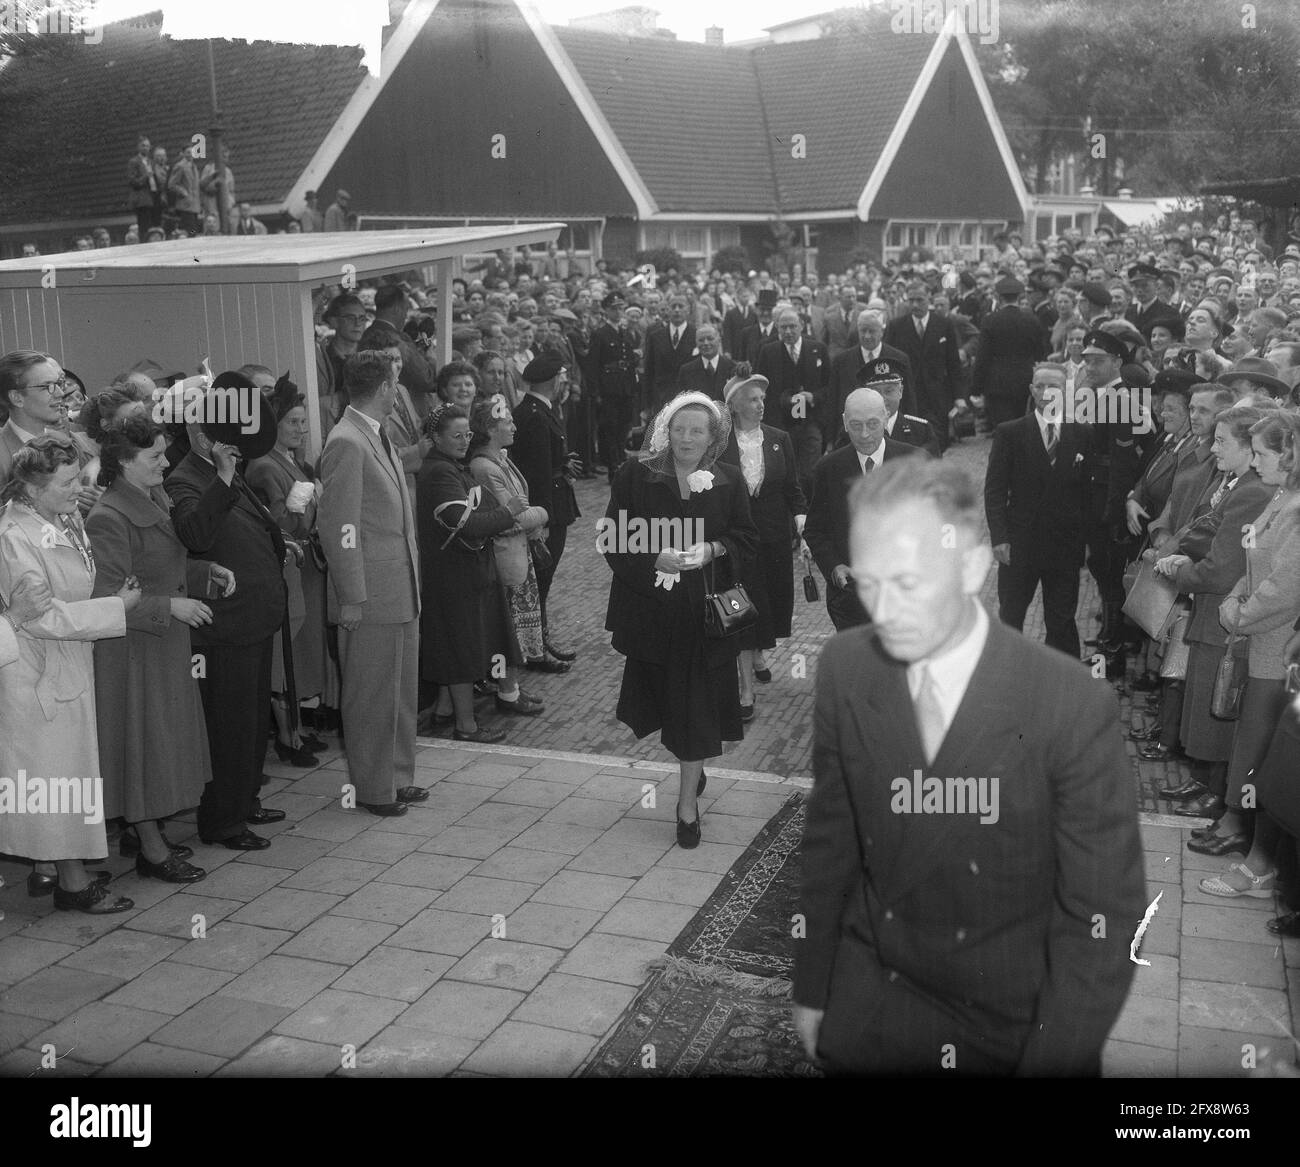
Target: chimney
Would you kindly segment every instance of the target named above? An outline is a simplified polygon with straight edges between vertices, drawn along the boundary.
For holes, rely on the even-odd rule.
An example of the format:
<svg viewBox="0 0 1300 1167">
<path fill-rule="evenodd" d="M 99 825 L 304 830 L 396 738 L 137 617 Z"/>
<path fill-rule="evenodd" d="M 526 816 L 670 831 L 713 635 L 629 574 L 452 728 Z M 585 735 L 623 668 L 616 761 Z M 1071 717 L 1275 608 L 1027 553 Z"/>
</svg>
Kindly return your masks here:
<svg viewBox="0 0 1300 1167">
<path fill-rule="evenodd" d="M 705 29 L 705 44 L 717 47 L 722 47 L 724 43 L 724 30 L 721 26 L 714 25 Z"/>
<path fill-rule="evenodd" d="M 1132 199 L 1134 191 L 1130 188 L 1124 187 L 1117 191 L 1117 197 L 1123 199 Z"/>
</svg>

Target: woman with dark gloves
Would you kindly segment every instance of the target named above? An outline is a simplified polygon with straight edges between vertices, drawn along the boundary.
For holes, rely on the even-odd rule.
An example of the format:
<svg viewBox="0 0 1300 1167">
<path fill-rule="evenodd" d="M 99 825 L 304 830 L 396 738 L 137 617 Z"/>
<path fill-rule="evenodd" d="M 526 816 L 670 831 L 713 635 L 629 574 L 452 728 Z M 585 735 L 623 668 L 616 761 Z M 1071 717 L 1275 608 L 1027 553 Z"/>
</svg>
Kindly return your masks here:
<svg viewBox="0 0 1300 1167">
<path fill-rule="evenodd" d="M 794 602 L 792 539 L 802 534 L 808 508 L 796 476 L 793 446 L 787 432 L 762 423 L 768 379 L 742 372 L 724 387 L 723 394 L 733 422 L 732 434 L 721 460 L 740 469 L 749 495 L 751 514 L 760 535 L 755 566 L 744 582 L 758 613 L 758 623 L 737 636 L 740 651 L 738 661 L 741 717 L 744 722 L 753 719 L 755 706 L 754 681 L 769 682 L 772 676 L 762 653 L 775 647 L 777 640 L 790 637 Z"/>
<path fill-rule="evenodd" d="M 171 883 L 193 883 L 207 873 L 185 861 L 193 851 L 168 842 L 160 829 L 161 820 L 197 806 L 211 774 L 208 740 L 197 682 L 194 678 L 189 627 L 211 623 L 211 610 L 202 598 L 210 593 L 214 564 L 188 557 L 170 523 L 171 501 L 161 487 L 166 463 L 166 439 L 161 427 L 143 415 L 131 415 L 104 428 L 100 440 L 100 482 L 106 489 L 85 523 L 97 563 L 94 596 L 111 596 L 130 578 L 139 579 L 143 598 L 127 619 L 126 638 L 98 642 L 94 650 L 97 728 L 107 818 L 124 817 L 136 832 L 122 835 L 121 854 L 135 854 L 137 874 Z"/>
<path fill-rule="evenodd" d="M 626 657 L 617 714 L 639 739 L 659 730 L 663 746 L 679 760 L 680 777 L 677 810 L 677 842 L 684 848 L 697 847 L 701 836 L 697 799 L 705 785 L 704 761 L 722 753 L 722 742 L 743 739 L 736 662 L 739 646 L 736 637 L 713 639 L 705 635 L 705 595 L 748 579 L 759 536 L 750 514 L 748 489 L 740 471 L 717 460 L 730 441 L 730 414 L 701 392 L 682 393 L 665 405 L 648 428 L 642 453 L 616 472 L 599 544 L 613 573 L 605 628 L 613 634 L 613 648 Z M 669 546 L 661 545 L 667 531 Z"/>
<path fill-rule="evenodd" d="M 418 477 L 417 517 L 422 579 L 421 644 L 422 680 L 441 686 L 433 718 L 435 726 L 454 722 L 454 739 L 492 744 L 503 739 L 504 731 L 478 726 L 472 697 L 474 684 L 491 674 L 495 657 L 509 665 L 520 666 L 523 660 L 511 630 L 510 617 L 496 568 L 491 537 L 511 529 L 527 505 L 515 495 L 504 505 L 495 505 L 476 484 L 464 462 L 471 435 L 468 414 L 458 406 L 444 405 L 431 412 L 424 430 L 433 443 Z"/>
</svg>

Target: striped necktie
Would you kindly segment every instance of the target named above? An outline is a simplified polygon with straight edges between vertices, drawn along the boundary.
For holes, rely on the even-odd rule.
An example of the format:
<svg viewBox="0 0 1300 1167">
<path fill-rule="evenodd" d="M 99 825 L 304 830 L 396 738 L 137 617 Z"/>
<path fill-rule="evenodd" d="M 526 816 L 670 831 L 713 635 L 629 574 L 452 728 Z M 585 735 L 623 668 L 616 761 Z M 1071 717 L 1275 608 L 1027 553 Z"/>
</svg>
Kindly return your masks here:
<svg viewBox="0 0 1300 1167">
<path fill-rule="evenodd" d="M 1046 451 L 1050 463 L 1054 468 L 1057 458 L 1057 450 L 1059 443 L 1059 436 L 1057 423 L 1053 422 L 1048 422 L 1046 426 Z"/>
</svg>

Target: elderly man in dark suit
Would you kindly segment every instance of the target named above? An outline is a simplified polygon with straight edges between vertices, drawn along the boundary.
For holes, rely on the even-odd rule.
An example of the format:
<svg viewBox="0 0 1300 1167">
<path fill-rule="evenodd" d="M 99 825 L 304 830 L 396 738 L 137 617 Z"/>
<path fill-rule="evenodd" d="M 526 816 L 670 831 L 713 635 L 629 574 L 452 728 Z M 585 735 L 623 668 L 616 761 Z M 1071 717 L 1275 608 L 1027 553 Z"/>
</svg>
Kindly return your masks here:
<svg viewBox="0 0 1300 1167">
<path fill-rule="evenodd" d="M 885 461 L 913 454 L 917 448 L 885 437 L 888 409 L 881 394 L 871 386 L 853 391 L 846 402 L 842 421 L 851 443 L 824 456 L 814 468 L 804 538 L 826 582 L 828 612 L 837 631 L 868 622 L 868 617 L 853 587 L 849 553 L 849 523 L 848 494 L 856 480 L 880 468 Z"/>
<path fill-rule="evenodd" d="M 848 395 L 875 377 L 874 366 L 883 359 L 892 362 L 892 368 L 899 372 L 903 379 L 903 408 L 909 413 L 916 414 L 915 395 L 910 386 L 911 366 L 909 358 L 900 350 L 882 342 L 886 327 L 883 317 L 876 311 L 863 309 L 856 317 L 857 345 L 832 356 L 831 369 L 830 416 L 832 420 L 841 416 Z"/>
<path fill-rule="evenodd" d="M 949 417 L 961 383 L 960 340 L 952 320 L 932 311 L 930 291 L 924 283 L 916 282 L 907 287 L 908 314 L 892 320 L 886 329 L 884 341 L 907 355 L 911 368 L 912 387 L 916 397 L 915 412 L 928 420 L 939 437 L 941 445 L 946 448 L 950 426 Z"/>
<path fill-rule="evenodd" d="M 1084 561 L 1082 456 L 1090 439 L 1083 425 L 1065 421 L 1066 375 L 1063 366 L 1043 364 L 1034 371 L 1030 388 L 1035 410 L 1019 418 L 1002 423 L 995 429 L 984 489 L 985 509 L 998 570 L 999 616 L 1003 623 L 1022 632 L 1027 609 L 1041 583 L 1047 645 L 1078 658 L 1080 645 L 1076 621 L 1080 568 Z"/>
<path fill-rule="evenodd" d="M 581 466 L 567 450 L 564 417 L 556 402 L 567 374 L 558 351 L 545 350 L 524 369 L 522 376 L 529 389 L 513 414 L 517 430 L 510 456 L 528 483 L 528 503 L 545 508 L 548 517 L 546 545 L 552 562 L 537 571 L 545 651 L 560 662 L 575 661 L 577 654 L 552 638 L 547 602 L 553 580 L 566 545 L 568 529 L 580 515 L 571 481 Z M 530 662 L 527 667 L 537 669 L 545 666 Z"/>
<path fill-rule="evenodd" d="M 687 321 L 688 305 L 685 296 L 674 294 L 667 302 L 667 321 L 649 327 L 645 337 L 644 379 L 647 407 L 654 413 L 675 394 L 678 370 L 691 359 L 696 346 L 696 328 Z"/>
<path fill-rule="evenodd" d="M 856 288 L 850 283 L 846 283 L 839 288 L 839 301 L 824 311 L 818 337 L 827 347 L 833 362 L 843 353 L 853 348 L 857 339 L 857 322 L 862 309 L 857 300 Z"/>
<path fill-rule="evenodd" d="M 381 351 L 366 351 L 349 356 L 343 371 L 349 405 L 329 436 L 320 458 L 322 488 L 316 523 L 329 571 L 329 619 L 338 624 L 342 715 L 350 780 L 358 806 L 382 817 L 405 815 L 408 804 L 427 800 L 429 791 L 414 784 L 414 769 L 419 673 L 419 568 L 414 511 L 400 457 L 382 426 L 398 394 L 395 361 Z"/>
<path fill-rule="evenodd" d="M 725 353 L 736 361 L 743 360 L 743 333 L 749 327 L 757 323 L 757 317 L 752 302 L 752 296 L 747 285 L 742 283 L 737 286 L 735 296 L 736 304 L 727 310 L 722 321 L 722 346 Z"/>
<path fill-rule="evenodd" d="M 722 352 L 720 339 L 717 327 L 711 324 L 698 326 L 696 333 L 696 342 L 699 355 L 682 365 L 677 374 L 676 392 L 699 391 L 714 400 L 723 401 L 723 389 L 735 373 L 736 362 Z"/>
<path fill-rule="evenodd" d="M 775 315 L 778 339 L 762 347 L 754 372 L 768 379 L 770 408 L 766 411 L 771 424 L 786 431 L 790 436 L 795 449 L 796 465 L 801 488 L 807 497 L 813 469 L 823 451 L 823 427 L 827 408 L 830 362 L 824 346 L 803 333 L 799 314 L 792 308 L 784 308 Z"/>
<path fill-rule="evenodd" d="M 765 288 L 758 291 L 754 311 L 755 319 L 744 328 L 741 337 L 741 351 L 730 353 L 735 358 L 748 363 L 752 366 L 756 365 L 762 347 L 777 339 L 773 317 L 777 301 L 777 292 L 775 288 Z"/>
<path fill-rule="evenodd" d="M 1034 316 L 1017 305 L 1025 287 L 1017 280 L 1009 276 L 999 280 L 995 286 L 1000 306 L 981 325 L 973 372 L 972 395 L 983 397 L 988 421 L 995 428 L 1001 423 L 1025 416 L 1034 364 L 1047 355 L 1043 331 Z"/>
<path fill-rule="evenodd" d="M 252 380 L 235 373 L 222 373 L 201 400 L 203 424 L 187 424 L 190 449 L 163 484 L 174 505 L 171 514 L 174 531 L 192 557 L 218 562 L 234 574 L 221 595 L 204 597 L 212 613 L 211 623 L 191 629 L 192 652 L 202 661 L 198 679 L 208 733 L 212 772 L 198 809 L 198 833 L 203 842 L 238 850 L 264 850 L 271 842 L 247 827 L 283 820 L 285 811 L 263 809 L 257 799 L 270 729 L 273 640 L 280 632 L 288 601 L 282 571 L 289 552 L 279 527 L 238 471 L 238 460 L 251 461 L 270 452 L 277 430 L 273 413 Z M 221 402 L 221 394 L 233 393 L 257 423 L 240 426 Z"/>
<path fill-rule="evenodd" d="M 902 459 L 853 487 L 852 575 L 874 624 L 831 639 L 818 668 L 812 789 L 804 834 L 802 908 L 808 935 L 797 943 L 793 981 L 794 1021 L 806 1049 L 830 1074 L 1005 1076 L 1096 1076 L 1104 1042 L 1121 1009 L 1134 971 L 1128 950 L 1146 903 L 1142 851 L 1115 696 L 1075 663 L 990 621 L 977 599 L 990 563 L 975 486 L 961 468 L 939 460 Z"/>
</svg>

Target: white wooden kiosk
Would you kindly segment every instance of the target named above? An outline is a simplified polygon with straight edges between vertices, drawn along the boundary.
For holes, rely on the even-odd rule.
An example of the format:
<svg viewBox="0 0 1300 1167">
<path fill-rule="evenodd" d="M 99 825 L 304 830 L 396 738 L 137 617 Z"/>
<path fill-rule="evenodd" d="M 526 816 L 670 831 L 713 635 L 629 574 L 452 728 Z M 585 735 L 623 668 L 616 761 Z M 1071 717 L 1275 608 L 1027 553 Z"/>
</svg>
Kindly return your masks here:
<svg viewBox="0 0 1300 1167">
<path fill-rule="evenodd" d="M 428 266 L 436 268 L 438 296 L 438 366 L 450 360 L 453 263 L 464 255 L 555 240 L 564 223 L 240 237 L 217 236 L 0 261 L 0 353 L 26 347 L 49 353 L 83 379 L 89 392 L 107 385 L 114 375 L 147 357 L 193 376 L 206 357 L 214 373 L 257 362 L 280 374 L 287 369 L 306 397 L 313 456 L 321 446 L 312 291 L 323 284 L 343 284 Z"/>
</svg>

